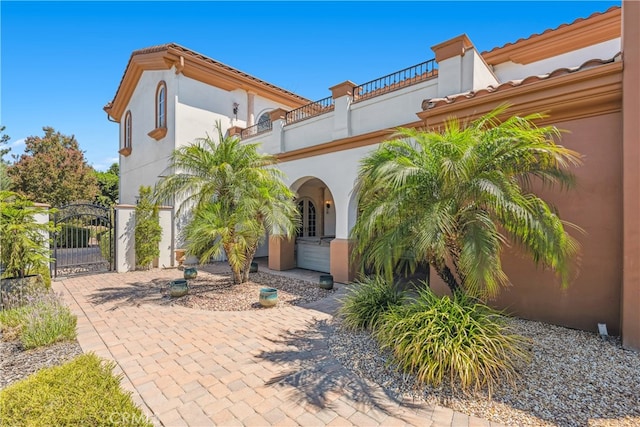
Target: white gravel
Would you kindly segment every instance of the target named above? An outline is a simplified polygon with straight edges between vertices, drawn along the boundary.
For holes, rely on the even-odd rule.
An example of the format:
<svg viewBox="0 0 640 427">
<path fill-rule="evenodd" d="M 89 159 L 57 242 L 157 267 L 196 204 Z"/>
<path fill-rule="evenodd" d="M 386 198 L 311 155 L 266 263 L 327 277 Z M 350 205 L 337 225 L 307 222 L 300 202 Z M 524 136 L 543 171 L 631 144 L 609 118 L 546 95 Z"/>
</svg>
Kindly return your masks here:
<svg viewBox="0 0 640 427">
<path fill-rule="evenodd" d="M 61 342 L 45 347 L 38 348 L 30 350 L 24 350 L 19 340 L 11 340 L 5 341 L 2 333 L 0 333 L 0 389 L 16 382 L 44 368 L 60 365 L 83 353 L 77 341 L 69 341 Z"/>
<path fill-rule="evenodd" d="M 335 332 L 329 338 L 329 350 L 344 366 L 379 384 L 397 396 L 445 406 L 461 412 L 508 425 L 523 426 L 640 426 L 640 353 L 624 350 L 617 339 L 602 340 L 597 334 L 563 328 L 542 323 L 511 318 L 512 326 L 515 332 L 532 340 L 532 362 L 522 369 L 515 389 L 505 384 L 495 390 L 490 400 L 485 392 L 471 397 L 455 393 L 446 386 L 435 389 L 417 385 L 412 376 L 398 373 L 389 364 L 388 354 L 383 353 L 368 333 L 355 333 L 341 328 L 339 320 L 334 320 Z"/>
</svg>

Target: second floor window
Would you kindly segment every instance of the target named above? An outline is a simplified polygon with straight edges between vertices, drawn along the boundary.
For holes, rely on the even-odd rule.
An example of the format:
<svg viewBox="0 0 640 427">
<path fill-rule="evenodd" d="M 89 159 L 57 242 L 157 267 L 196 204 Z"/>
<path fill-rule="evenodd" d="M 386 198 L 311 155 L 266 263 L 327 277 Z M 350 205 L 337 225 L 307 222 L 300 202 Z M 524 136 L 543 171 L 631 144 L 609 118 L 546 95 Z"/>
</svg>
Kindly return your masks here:
<svg viewBox="0 0 640 427">
<path fill-rule="evenodd" d="M 166 83 L 162 80 L 158 85 L 156 92 L 156 119 L 155 128 L 166 128 L 166 118 L 167 104 L 166 97 L 167 99 L 166 87 Z"/>
<path fill-rule="evenodd" d="M 124 129 L 124 147 L 122 148 L 131 148 L 132 130 L 132 119 L 131 112 L 129 111 L 128 110 L 125 116 Z"/>
<path fill-rule="evenodd" d="M 270 130 L 271 128 L 271 123 L 270 114 L 267 112 L 261 115 L 258 120 L 257 127 L 257 132 L 259 133 Z"/>
</svg>

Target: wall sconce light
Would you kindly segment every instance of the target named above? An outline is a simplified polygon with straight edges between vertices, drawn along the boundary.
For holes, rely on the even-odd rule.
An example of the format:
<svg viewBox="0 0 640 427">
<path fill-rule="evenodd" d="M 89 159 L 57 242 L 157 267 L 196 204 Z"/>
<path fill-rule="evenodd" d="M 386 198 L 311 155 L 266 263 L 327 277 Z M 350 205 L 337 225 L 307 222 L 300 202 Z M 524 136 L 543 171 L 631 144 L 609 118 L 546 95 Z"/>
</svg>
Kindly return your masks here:
<svg viewBox="0 0 640 427">
<path fill-rule="evenodd" d="M 238 112 L 239 104 L 234 102 L 233 105 L 233 113 L 235 117 L 236 121 L 237 120 L 237 116 Z"/>
<path fill-rule="evenodd" d="M 331 206 L 331 202 L 332 201 L 328 200 L 325 202 L 327 213 L 329 213 L 329 210 Z"/>
</svg>

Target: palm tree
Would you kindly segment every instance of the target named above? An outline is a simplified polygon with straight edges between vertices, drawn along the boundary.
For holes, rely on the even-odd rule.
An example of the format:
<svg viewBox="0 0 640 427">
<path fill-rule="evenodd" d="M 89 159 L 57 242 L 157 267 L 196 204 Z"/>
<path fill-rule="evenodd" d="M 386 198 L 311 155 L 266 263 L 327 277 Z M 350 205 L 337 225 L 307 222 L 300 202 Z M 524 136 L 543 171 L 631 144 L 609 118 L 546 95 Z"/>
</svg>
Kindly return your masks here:
<svg viewBox="0 0 640 427">
<path fill-rule="evenodd" d="M 494 297 L 507 278 L 501 266 L 501 251 L 508 242 L 517 244 L 532 256 L 535 262 L 551 268 L 559 275 L 564 287 L 571 277 L 571 262 L 578 250 L 578 244 L 564 229 L 568 224 L 560 219 L 555 209 L 531 192 L 532 182 L 536 178 L 551 186 L 572 187 L 574 178 L 567 168 L 580 164 L 579 154 L 555 143 L 560 133 L 554 126 L 537 127 L 533 121 L 545 116 L 536 114 L 499 121 L 497 117 L 506 111 L 505 105 L 465 126 L 455 119 L 449 120 L 441 133 L 401 128 L 392 140 L 382 143 L 378 149 L 362 160 L 355 189 L 360 213 L 351 236 L 356 240 L 355 256 L 360 257 L 363 266 L 390 278 L 407 259 L 412 269 L 420 262 L 427 262 L 444 281 L 453 293 L 465 293 L 481 297 Z"/>
<path fill-rule="evenodd" d="M 197 256 L 203 264 L 211 257 L 225 254 L 233 273 L 234 283 L 242 283 L 248 280 L 250 265 L 257 249 L 267 231 L 273 236 L 291 238 L 295 232 L 297 224 L 297 210 L 293 201 L 294 195 L 282 181 L 283 173 L 274 167 L 276 160 L 272 155 L 261 154 L 257 151 L 259 144 L 243 144 L 238 137 L 223 136 L 219 121 L 216 125 L 218 137 L 216 142 L 209 136 L 196 140 L 194 144 L 181 147 L 173 152 L 168 170 L 176 172 L 162 178 L 156 187 L 156 200 L 167 200 L 173 198 L 180 201 L 179 214 L 187 210 L 191 210 L 191 219 L 184 230 L 187 252 Z"/>
</svg>

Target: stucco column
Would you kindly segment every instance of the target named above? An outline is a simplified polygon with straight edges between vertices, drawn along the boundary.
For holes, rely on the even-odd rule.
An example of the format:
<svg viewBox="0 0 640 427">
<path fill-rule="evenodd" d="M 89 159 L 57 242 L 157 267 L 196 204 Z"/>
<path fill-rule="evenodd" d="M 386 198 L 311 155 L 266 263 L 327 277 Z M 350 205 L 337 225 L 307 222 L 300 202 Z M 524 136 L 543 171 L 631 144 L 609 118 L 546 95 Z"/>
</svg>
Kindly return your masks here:
<svg viewBox="0 0 640 427">
<path fill-rule="evenodd" d="M 173 232 L 174 228 L 173 223 L 173 207 L 169 206 L 161 206 L 159 209 L 159 221 L 162 231 L 161 240 L 159 244 L 160 253 L 158 259 L 158 267 L 166 268 L 174 266 L 175 259 L 174 254 L 174 236 Z"/>
<path fill-rule="evenodd" d="M 356 269 L 355 263 L 351 263 L 351 256 L 353 249 L 353 242 L 347 239 L 343 239 L 335 238 L 330 243 L 330 272 L 336 282 L 344 283 L 348 283 L 353 281 L 355 277 Z"/>
<path fill-rule="evenodd" d="M 253 126 L 255 123 L 254 105 L 255 95 L 253 92 L 247 92 L 247 127 Z"/>
<path fill-rule="evenodd" d="M 38 208 L 43 210 L 43 212 L 34 214 L 34 221 L 39 224 L 47 224 L 51 221 L 49 211 L 51 207 L 49 204 L 39 203 L 34 203 L 34 208 Z M 39 232 L 43 235 L 45 241 L 44 245 L 48 251 L 50 248 L 50 233 L 44 230 Z"/>
<path fill-rule="evenodd" d="M 269 269 L 280 271 L 292 269 L 296 267 L 294 252 L 295 246 L 295 238 L 289 239 L 275 237 L 269 236 L 269 252 L 268 265 Z"/>
<path fill-rule="evenodd" d="M 277 108 L 269 113 L 272 124 L 272 141 L 269 146 L 269 150 L 266 152 L 273 154 L 277 153 L 281 153 L 285 151 L 284 131 L 284 127 L 286 123 L 286 115 L 287 111 L 281 108 Z"/>
<path fill-rule="evenodd" d="M 334 102 L 334 128 L 332 133 L 332 137 L 334 140 L 350 136 L 350 107 L 353 95 L 353 88 L 358 85 L 350 81 L 346 81 L 330 88 Z"/>
<path fill-rule="evenodd" d="M 622 12 L 622 46 L 624 66 L 623 75 L 623 225 L 623 280 L 621 310 L 622 338 L 624 347 L 640 351 L 640 170 L 638 166 L 640 162 L 640 97 L 640 25 L 640 1 L 623 1 Z"/>
<path fill-rule="evenodd" d="M 117 272 L 121 273 L 135 270 L 135 240 L 134 236 L 135 224 L 135 205 L 117 205 L 115 208 L 116 221 L 115 222 L 115 252 L 116 256 L 115 263 L 115 267 Z"/>
<path fill-rule="evenodd" d="M 463 34 L 447 41 L 431 47 L 435 54 L 435 58 L 439 68 L 438 75 L 438 97 L 443 97 L 448 95 L 460 93 L 464 90 L 462 86 L 464 78 L 463 73 L 463 57 L 466 51 L 473 48 L 473 45 L 467 36 Z"/>
<path fill-rule="evenodd" d="M 229 137 L 237 136 L 240 137 L 242 129 L 241 127 L 237 126 L 232 126 L 227 130 Z"/>
</svg>

